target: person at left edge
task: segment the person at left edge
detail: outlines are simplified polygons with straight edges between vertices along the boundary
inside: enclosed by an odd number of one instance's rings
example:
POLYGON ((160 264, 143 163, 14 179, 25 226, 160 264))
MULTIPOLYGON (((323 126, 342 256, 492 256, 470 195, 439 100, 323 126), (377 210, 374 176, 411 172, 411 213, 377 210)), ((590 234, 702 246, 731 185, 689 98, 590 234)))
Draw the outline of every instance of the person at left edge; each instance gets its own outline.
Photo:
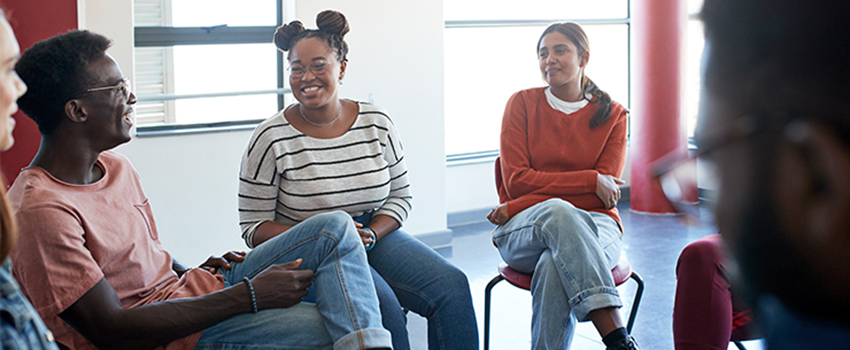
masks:
MULTIPOLYGON (((5 184, 0 180, 0 265, 0 336, 0 349, 43 349, 54 350, 58 349, 53 336, 26 298, 12 276, 11 262, 8 257, 17 240, 17 229, 14 217, 6 199, 5 184)), ((0 68, 2 72, 0 76, 0 151, 8 150, 14 143, 12 133, 16 121, 11 117, 18 109, 16 101, 28 88, 13 69, 20 55, 20 50, 11 28, 6 19, 4 11, 0 10, 0 68)))

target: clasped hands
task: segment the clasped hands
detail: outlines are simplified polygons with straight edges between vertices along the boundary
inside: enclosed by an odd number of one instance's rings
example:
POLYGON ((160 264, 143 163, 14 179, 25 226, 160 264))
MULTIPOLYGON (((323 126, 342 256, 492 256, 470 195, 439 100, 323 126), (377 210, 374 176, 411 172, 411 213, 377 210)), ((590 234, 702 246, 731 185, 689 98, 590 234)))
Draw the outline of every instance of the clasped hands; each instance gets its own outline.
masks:
MULTIPOLYGON (((610 209, 615 207, 621 197, 621 192, 619 186, 625 184, 625 181, 612 175, 597 173, 597 187, 595 193, 603 203, 605 209, 610 209)), ((510 219, 509 217, 506 203, 502 203, 491 210, 487 216, 487 220, 496 225, 503 225, 510 219)))
POLYGON ((621 197, 621 193, 619 185, 625 184, 625 181, 612 175, 597 173, 597 182, 596 195, 599 197, 603 204, 605 209, 609 209, 614 208, 621 197))

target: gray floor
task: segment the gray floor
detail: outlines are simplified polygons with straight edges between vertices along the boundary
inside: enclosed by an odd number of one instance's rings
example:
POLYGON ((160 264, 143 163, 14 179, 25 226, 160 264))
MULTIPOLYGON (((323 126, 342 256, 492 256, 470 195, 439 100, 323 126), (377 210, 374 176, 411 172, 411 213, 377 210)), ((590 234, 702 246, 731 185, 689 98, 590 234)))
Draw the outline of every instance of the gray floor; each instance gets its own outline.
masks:
MULTIPOLYGON (((619 207, 625 231, 624 240, 624 249, 632 266, 646 281, 646 290, 640 305, 633 334, 643 350, 672 350, 672 310, 675 287, 675 264, 680 252, 687 244, 716 231, 713 225, 713 218, 706 209, 701 212, 704 224, 692 227, 684 227, 676 217, 644 215, 631 212, 627 203, 621 203, 619 207)), ((483 338, 483 309, 484 289, 489 280, 497 274, 497 266, 502 260, 490 241, 490 234, 494 226, 486 221, 449 227, 453 230, 452 248, 440 250, 453 263, 467 273, 470 282, 479 325, 479 332, 483 338)), ((494 288, 491 327, 491 350, 530 349, 530 293, 503 282, 494 288)), ((581 323, 578 327, 571 349, 605 349, 592 323, 581 323)), ((413 350, 427 349, 427 327, 425 319, 411 313, 408 325, 413 350)), ((618 287, 626 305, 621 311, 625 320, 630 309, 635 287, 634 281, 618 287)), ((763 345, 757 341, 745 342, 748 350, 761 350, 763 345)))

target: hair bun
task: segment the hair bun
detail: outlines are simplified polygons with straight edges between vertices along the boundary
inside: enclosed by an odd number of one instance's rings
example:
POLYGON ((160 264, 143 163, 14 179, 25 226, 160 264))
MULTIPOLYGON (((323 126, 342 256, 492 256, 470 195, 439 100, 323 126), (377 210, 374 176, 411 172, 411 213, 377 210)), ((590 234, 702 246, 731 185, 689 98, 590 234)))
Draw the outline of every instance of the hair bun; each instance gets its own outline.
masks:
POLYGON ((330 10, 325 10, 317 15, 316 22, 319 29, 326 32, 339 35, 340 37, 344 37, 350 30, 348 23, 344 15, 338 11, 330 10))
POLYGON ((274 43, 280 50, 284 51, 288 51, 292 46, 292 39, 299 33, 305 30, 303 23, 297 20, 295 20, 287 24, 282 25, 275 30, 274 39, 274 43))

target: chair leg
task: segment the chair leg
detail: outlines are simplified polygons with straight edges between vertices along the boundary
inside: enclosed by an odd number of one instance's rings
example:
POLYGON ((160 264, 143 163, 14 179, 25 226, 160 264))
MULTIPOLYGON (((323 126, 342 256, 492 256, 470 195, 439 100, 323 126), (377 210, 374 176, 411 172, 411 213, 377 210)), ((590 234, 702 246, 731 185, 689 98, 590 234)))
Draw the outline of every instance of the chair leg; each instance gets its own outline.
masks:
POLYGON ((632 271, 630 278, 635 280, 637 287, 633 304, 630 313, 626 328, 628 333, 631 334, 634 324, 637 312, 644 292, 645 286, 644 280, 642 278, 637 272, 632 271))
POLYGON ((733 341, 733 342, 739 350, 746 350, 746 349, 742 343, 738 341, 733 341))
POLYGON ((489 350, 490 317, 491 295, 491 291, 494 286, 498 283, 504 279, 501 275, 497 275, 488 283, 485 289, 485 293, 484 320, 484 350, 489 350))

